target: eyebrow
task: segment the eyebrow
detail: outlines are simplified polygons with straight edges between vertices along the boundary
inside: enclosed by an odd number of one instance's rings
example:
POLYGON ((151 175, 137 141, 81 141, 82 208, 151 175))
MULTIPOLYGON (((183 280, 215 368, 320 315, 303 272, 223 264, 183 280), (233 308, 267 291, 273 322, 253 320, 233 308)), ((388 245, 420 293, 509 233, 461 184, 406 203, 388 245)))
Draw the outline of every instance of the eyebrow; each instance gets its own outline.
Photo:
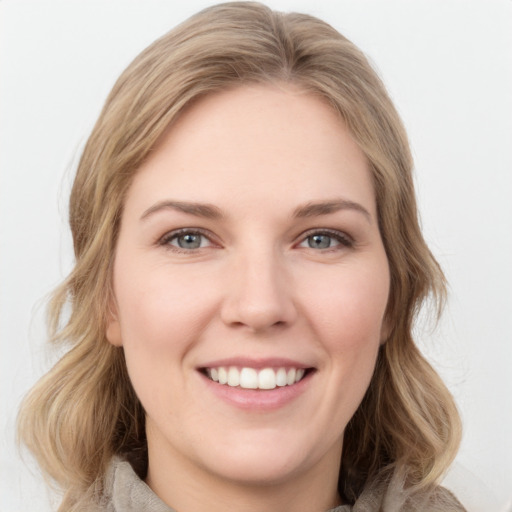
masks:
MULTIPOLYGON (((225 217, 221 209, 214 205, 206 203, 189 202, 170 200, 162 200, 145 210, 140 219, 144 220, 148 217, 157 212, 165 210, 173 210, 200 217, 216 220, 221 219, 225 217)), ((363 214, 371 224, 372 218, 368 210, 360 204, 356 202, 344 199, 337 199, 317 202, 310 202, 296 208, 293 213, 293 218, 307 218, 331 214, 341 210, 352 210, 363 214)))
POLYGON ((372 222, 372 217, 368 210, 360 204, 356 202, 344 199, 338 199, 334 200, 330 200, 317 202, 311 202, 299 207, 294 210, 293 216, 296 218, 305 218, 326 215, 342 210, 352 210, 363 214, 370 223, 372 222))
POLYGON ((143 220, 155 213, 164 210, 174 210, 200 217, 211 219, 219 219, 224 217, 222 211, 214 205, 202 203, 177 201, 171 200, 164 200, 157 203, 144 211, 140 219, 143 220))

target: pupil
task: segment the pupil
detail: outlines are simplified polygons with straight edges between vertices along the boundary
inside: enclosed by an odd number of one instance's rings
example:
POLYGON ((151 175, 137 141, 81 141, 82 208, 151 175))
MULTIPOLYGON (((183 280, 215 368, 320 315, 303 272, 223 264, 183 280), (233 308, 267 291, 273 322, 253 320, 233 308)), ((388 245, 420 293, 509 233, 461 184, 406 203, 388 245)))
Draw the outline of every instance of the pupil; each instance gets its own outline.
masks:
POLYGON ((309 238, 309 246, 312 248, 321 248, 321 249, 330 247, 330 237, 326 235, 314 235, 309 238))
POLYGON ((200 235, 191 234, 187 234, 178 238, 178 245, 182 248, 192 249, 199 248, 200 246, 200 235))

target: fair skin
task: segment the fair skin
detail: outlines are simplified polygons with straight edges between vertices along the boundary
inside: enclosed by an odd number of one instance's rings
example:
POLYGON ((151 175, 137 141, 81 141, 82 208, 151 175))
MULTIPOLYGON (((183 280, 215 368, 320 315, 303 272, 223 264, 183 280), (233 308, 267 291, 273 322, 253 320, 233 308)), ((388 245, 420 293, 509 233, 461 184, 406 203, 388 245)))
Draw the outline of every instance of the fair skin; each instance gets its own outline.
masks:
POLYGON ((226 510, 320 512, 340 504, 337 487, 344 429, 360 403, 369 384, 384 334, 384 317, 389 291, 388 263, 378 227, 373 187, 366 159, 340 119, 324 101, 289 85, 247 86, 207 96, 190 107, 170 129, 136 175, 125 202, 114 267, 114 311, 106 332, 110 342, 124 348, 130 378, 146 412, 149 464, 147 483, 163 501, 177 510, 191 512, 226 510))

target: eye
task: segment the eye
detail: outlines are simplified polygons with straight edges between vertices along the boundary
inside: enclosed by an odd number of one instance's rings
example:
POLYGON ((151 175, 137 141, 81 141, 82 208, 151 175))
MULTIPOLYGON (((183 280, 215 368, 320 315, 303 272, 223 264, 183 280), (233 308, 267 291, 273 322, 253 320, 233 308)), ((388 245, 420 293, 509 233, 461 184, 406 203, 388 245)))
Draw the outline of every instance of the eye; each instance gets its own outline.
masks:
POLYGON ((303 247, 322 250, 327 249, 340 248, 353 246, 353 240, 342 232, 334 231, 315 231, 307 235, 299 245, 299 247, 303 247))
POLYGON ((208 237, 200 231, 192 230, 180 230, 171 232, 165 235, 160 239, 159 244, 165 246, 169 246, 178 250, 186 251, 190 251, 199 249, 213 245, 208 237))

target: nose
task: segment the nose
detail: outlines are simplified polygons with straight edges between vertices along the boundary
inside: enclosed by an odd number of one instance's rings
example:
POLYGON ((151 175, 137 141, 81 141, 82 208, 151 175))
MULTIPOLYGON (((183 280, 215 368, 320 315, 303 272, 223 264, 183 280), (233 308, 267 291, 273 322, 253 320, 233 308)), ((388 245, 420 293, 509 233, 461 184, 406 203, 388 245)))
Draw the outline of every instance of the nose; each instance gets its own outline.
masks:
POLYGON ((297 316, 296 306, 293 299, 293 283, 279 257, 270 250, 243 256, 233 257, 228 275, 225 276, 228 281, 227 291, 221 310, 221 316, 224 323, 231 326, 239 327, 243 326, 253 332, 261 332, 273 327, 290 325, 294 322, 297 316))

